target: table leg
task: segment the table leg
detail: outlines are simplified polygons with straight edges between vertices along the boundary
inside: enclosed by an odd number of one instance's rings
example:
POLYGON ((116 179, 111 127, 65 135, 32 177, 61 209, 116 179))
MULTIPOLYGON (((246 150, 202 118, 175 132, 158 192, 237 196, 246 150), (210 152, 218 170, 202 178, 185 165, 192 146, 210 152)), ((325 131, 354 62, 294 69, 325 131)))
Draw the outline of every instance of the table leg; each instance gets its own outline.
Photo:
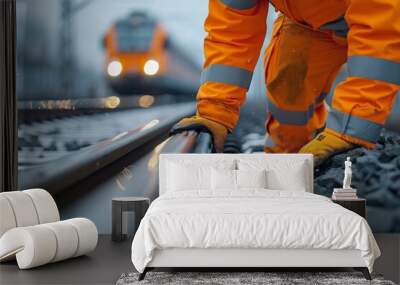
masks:
POLYGON ((112 204, 112 240, 118 242, 123 240, 122 229, 122 205, 121 203, 117 203, 113 201, 112 204))

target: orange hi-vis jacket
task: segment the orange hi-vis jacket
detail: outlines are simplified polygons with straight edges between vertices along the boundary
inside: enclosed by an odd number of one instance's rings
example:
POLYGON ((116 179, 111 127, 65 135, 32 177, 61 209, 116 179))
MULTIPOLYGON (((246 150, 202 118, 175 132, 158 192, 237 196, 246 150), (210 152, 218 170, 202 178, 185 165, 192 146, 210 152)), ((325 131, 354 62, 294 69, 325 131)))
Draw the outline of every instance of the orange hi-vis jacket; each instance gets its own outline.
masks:
MULTIPOLYGON (((284 15, 276 20, 271 41, 266 51, 264 62, 268 101, 268 114, 267 129, 271 146, 278 146, 282 152, 296 152, 314 136, 316 130, 326 125, 327 130, 346 139, 351 142, 372 148, 375 143, 395 101, 396 94, 400 89, 400 1, 396 0, 271 0, 271 4, 284 15), (347 77, 334 81, 343 63, 347 63, 347 77), (329 92, 331 104, 329 114, 324 100, 329 92)), ((202 117, 221 123, 229 129, 234 129, 239 116, 239 109, 245 98, 266 32, 266 20, 269 0, 209 0, 209 14, 205 23, 205 28, 208 34, 205 40, 205 59, 200 88, 197 95, 197 113, 202 117)))

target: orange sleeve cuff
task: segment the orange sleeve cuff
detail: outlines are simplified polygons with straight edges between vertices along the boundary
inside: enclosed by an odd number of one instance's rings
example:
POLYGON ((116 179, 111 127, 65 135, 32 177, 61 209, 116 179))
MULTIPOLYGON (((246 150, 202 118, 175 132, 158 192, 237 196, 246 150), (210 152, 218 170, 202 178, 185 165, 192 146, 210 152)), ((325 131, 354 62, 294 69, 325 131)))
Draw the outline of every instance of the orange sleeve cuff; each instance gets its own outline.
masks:
POLYGON ((228 106, 220 102, 211 100, 201 99, 203 100, 198 100, 197 105, 197 115, 203 118, 205 118, 223 125, 231 131, 234 129, 239 118, 239 108, 231 107, 233 106, 228 106))

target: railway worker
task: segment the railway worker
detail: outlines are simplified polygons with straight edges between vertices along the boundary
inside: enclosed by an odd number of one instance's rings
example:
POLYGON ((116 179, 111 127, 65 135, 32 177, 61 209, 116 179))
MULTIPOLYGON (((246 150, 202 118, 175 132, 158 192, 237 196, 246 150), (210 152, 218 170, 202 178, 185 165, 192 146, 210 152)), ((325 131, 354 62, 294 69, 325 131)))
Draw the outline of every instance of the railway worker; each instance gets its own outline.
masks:
MULTIPOLYGON (((275 22, 271 41, 266 51, 264 63, 269 111, 266 127, 269 138, 264 150, 269 153, 286 152, 313 153, 317 165, 333 154, 350 149, 358 145, 370 148, 374 147, 384 123, 390 112, 400 84, 400 0, 335 0, 331 1, 309 0, 270 0, 282 14, 275 22), (331 90, 331 86, 341 66, 347 62, 349 76, 331 90), (324 102, 324 96, 332 91, 333 101, 329 115, 324 102), (323 129, 315 138, 316 131, 323 129)), ((201 128, 205 128, 211 132, 216 150, 222 151, 225 137, 235 126, 239 116, 239 109, 245 98, 266 32, 268 0, 209 0, 209 16, 204 24, 208 34, 205 40, 205 59, 200 88, 197 95, 197 114, 193 117, 184 119, 172 128, 172 133, 201 128)))

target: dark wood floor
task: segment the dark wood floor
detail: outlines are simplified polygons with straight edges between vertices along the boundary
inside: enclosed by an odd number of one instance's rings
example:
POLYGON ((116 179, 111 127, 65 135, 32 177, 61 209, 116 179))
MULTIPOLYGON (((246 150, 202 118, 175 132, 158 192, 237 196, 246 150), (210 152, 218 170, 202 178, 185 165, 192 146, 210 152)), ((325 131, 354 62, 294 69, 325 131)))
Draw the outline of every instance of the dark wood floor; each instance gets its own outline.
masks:
MULTIPOLYGON (((109 235, 101 235, 96 250, 87 256, 80 257, 28 270, 19 270, 15 262, 0 264, 0 285, 28 284, 31 285, 44 284, 115 284, 122 273, 133 272, 134 268, 131 262, 130 255, 131 239, 120 243, 113 243, 109 235)), ((400 280, 400 235, 382 234, 375 234, 376 239, 382 252, 382 256, 377 260, 374 268, 376 273, 383 274, 385 278, 393 281, 398 284, 400 280)))
POLYGON ((131 239, 120 243, 115 243, 111 241, 111 237, 107 235, 101 235, 96 250, 87 256, 78 257, 73 259, 63 261, 28 270, 19 270, 15 262, 9 262, 0 265, 0 285, 19 284, 98 284, 115 284, 122 273, 134 271, 130 256, 131 239))

